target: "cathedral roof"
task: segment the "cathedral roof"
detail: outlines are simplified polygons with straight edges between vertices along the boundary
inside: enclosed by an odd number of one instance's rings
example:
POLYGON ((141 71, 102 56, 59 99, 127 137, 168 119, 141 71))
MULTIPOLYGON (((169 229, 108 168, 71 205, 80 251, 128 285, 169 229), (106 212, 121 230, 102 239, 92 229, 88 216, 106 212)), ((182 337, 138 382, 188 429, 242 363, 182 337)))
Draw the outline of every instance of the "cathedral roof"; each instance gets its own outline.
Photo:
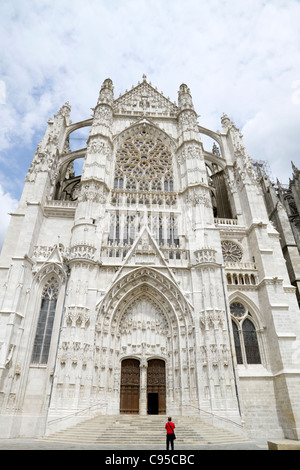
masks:
POLYGON ((147 115, 160 117, 176 117, 178 110, 176 103, 173 103, 149 83, 148 83, 145 74, 143 77, 143 81, 138 83, 138 85, 134 87, 129 91, 127 91, 117 99, 115 100, 113 105, 115 114, 147 115))

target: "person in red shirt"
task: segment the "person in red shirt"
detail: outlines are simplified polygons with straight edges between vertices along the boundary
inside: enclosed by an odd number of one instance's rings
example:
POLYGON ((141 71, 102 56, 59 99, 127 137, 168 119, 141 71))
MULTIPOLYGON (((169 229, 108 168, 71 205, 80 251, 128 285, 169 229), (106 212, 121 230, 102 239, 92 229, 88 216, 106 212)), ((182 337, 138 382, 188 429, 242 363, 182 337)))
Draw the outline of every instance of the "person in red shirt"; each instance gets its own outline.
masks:
POLYGON ((175 429, 175 425, 172 421, 172 417, 168 417, 168 421, 165 426, 166 432, 167 430, 166 441, 166 450, 169 450, 170 442, 171 444, 171 449, 174 450, 174 445, 175 435, 174 431, 175 429))

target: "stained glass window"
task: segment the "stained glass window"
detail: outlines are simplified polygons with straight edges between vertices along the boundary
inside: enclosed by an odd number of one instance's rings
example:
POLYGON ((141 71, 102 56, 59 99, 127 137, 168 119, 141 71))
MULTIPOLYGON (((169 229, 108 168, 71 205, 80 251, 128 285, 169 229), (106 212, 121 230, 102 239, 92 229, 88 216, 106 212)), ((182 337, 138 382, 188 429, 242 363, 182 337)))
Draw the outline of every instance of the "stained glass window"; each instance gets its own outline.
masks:
POLYGON ((237 318, 243 317, 245 315, 246 311, 245 307, 239 302, 233 302, 230 306, 230 310, 232 315, 237 318))
POLYGON ((242 364, 243 363, 241 346, 240 341, 239 333, 238 328, 235 322, 233 320, 232 322, 233 332, 235 347, 237 362, 238 364, 242 364))
POLYGON ((257 336, 253 323, 247 317, 242 325, 243 336, 244 342, 247 361, 248 364, 257 364, 261 363, 258 343, 257 336))
POLYGON ((114 186, 115 189, 125 189, 130 191, 135 190, 143 192, 152 191, 162 191, 173 192, 173 183, 172 160, 171 153, 160 139, 153 136, 145 130, 133 137, 128 138, 119 149, 116 156, 116 162, 114 186))
POLYGON ((230 309, 232 317, 232 324, 236 355, 238 364, 260 364, 261 360, 256 329, 254 324, 252 315, 246 307, 241 302, 234 302, 230 305, 230 309))
POLYGON ((51 279, 46 285, 43 291, 40 312, 36 331, 31 362, 33 364, 47 364, 50 347, 53 325, 56 307, 58 287, 55 279, 51 279))

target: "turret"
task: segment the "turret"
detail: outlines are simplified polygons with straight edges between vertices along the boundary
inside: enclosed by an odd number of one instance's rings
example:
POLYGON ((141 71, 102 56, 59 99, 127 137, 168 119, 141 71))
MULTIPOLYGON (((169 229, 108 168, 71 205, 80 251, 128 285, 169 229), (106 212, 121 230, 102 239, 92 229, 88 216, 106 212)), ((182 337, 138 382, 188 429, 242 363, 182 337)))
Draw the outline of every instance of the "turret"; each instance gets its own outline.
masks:
POLYGON ((99 96, 96 107, 95 106, 92 128, 90 134, 90 139, 94 136, 104 136, 110 139, 112 138, 111 129, 113 114, 114 90, 112 82, 110 79, 106 79, 103 83, 100 91, 99 96))
POLYGON ((109 185, 111 157, 113 147, 112 138, 113 104, 114 100, 113 89, 113 85, 111 79, 106 79, 102 85, 96 107, 95 107, 92 125, 89 137, 87 141, 87 150, 82 175, 75 218, 75 223, 72 234, 72 243, 75 244, 83 242, 89 243, 94 245, 98 243, 99 239, 96 232, 97 228, 97 222, 102 218, 109 185))
MULTIPOLYGON (((186 84, 182 84, 179 89, 178 94, 178 135, 178 160, 180 164, 182 189, 199 184, 207 185, 207 178, 203 153, 203 149, 198 128, 197 117, 198 117, 194 109, 192 98, 190 91, 186 84)), ((190 195, 187 197, 195 197, 190 195)))

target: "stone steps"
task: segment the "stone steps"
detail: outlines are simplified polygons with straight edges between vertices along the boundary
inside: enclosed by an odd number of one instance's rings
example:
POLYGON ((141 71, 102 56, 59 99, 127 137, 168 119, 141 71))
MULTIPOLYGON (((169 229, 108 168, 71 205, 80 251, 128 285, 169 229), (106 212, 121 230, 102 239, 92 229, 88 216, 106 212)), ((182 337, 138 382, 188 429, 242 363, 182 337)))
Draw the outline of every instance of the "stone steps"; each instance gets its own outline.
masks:
MULTIPOLYGON (((140 445, 147 446, 164 444, 166 435, 165 424, 167 420, 167 416, 147 416, 127 415, 109 416, 99 415, 96 417, 85 421, 67 429, 48 435, 43 438, 44 441, 93 445, 107 445, 112 446, 117 444, 135 446, 140 445)), ((215 427, 197 417, 174 417, 177 444, 191 445, 210 444, 227 444, 241 442, 247 442, 247 439, 235 433, 215 427)))

